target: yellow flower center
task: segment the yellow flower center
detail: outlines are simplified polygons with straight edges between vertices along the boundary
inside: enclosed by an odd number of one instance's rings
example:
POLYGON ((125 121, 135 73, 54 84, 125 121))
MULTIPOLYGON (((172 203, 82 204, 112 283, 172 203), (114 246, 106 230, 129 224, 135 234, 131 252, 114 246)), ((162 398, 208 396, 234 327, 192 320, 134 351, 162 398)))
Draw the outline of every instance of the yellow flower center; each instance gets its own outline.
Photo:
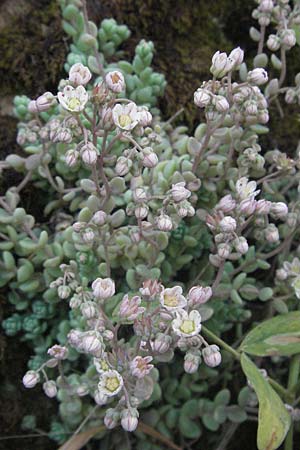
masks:
POLYGON ((74 110, 76 110, 80 105, 80 100, 78 98, 74 97, 72 98, 68 101, 68 105, 69 109, 74 110))
POLYGON ((121 114, 119 117, 119 122, 122 127, 125 127, 131 124, 132 122, 132 121, 129 115, 127 114, 121 114))
POLYGON ((120 383, 117 377, 111 377, 106 380, 106 382, 105 387, 111 392, 112 392, 116 391, 120 384, 120 383))
POLYGON ((106 360, 105 362, 104 360, 100 362, 101 369, 104 371, 105 371, 109 370, 109 366, 108 365, 106 362, 106 360))
POLYGON ((171 295, 165 294, 164 297, 164 304, 169 307, 174 307, 178 306, 178 299, 175 295, 171 295))
POLYGON ((181 323, 180 329, 183 333, 188 334, 190 334, 195 331, 195 325, 194 321, 190 320, 183 320, 182 325, 181 323))

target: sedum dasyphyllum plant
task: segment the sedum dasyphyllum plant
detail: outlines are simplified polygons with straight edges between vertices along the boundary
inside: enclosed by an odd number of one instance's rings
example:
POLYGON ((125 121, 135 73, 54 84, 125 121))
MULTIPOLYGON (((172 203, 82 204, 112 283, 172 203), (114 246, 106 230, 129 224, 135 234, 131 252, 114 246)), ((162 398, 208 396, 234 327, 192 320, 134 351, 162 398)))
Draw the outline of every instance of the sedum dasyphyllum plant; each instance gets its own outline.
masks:
MULTIPOLYGON (((90 437, 100 438, 103 448, 130 448, 157 449, 164 445, 178 448, 196 445, 205 429, 213 432, 221 429, 222 434, 207 433, 209 445, 224 449, 241 422, 258 419, 257 446, 259 450, 276 449, 285 441, 285 450, 291 450, 299 416, 300 324, 300 266, 298 246, 299 198, 299 151, 263 148, 261 136, 268 133, 269 108, 274 104, 282 115, 281 102, 299 102, 299 73, 295 78, 296 86, 285 86, 288 53, 296 44, 300 20, 300 2, 260 0, 253 14, 261 29, 251 28, 250 35, 258 44, 258 51, 250 70, 245 66, 243 49, 237 47, 228 55, 219 51, 213 55, 209 78, 194 92, 194 103, 199 109, 201 120, 192 137, 184 126, 173 127, 174 117, 164 122, 155 104, 165 85, 164 78, 152 70, 153 45, 142 40, 132 63, 120 60, 117 48, 129 35, 128 28, 118 25, 111 19, 103 21, 99 29, 88 19, 85 1, 62 1, 63 28, 74 39, 66 62, 67 78, 60 81, 57 92, 46 92, 34 100, 16 96, 15 111, 20 120, 17 142, 24 148, 24 156, 10 155, 1 164, 3 169, 12 168, 25 176, 17 186, 13 186, 0 198, 1 264, 1 285, 7 287, 9 301, 17 310, 2 323, 7 334, 30 342, 35 354, 23 379, 24 386, 31 389, 41 382, 45 395, 58 399, 61 422, 53 420, 50 435, 59 442, 66 442, 69 431, 74 435, 64 448, 71 448, 82 431, 94 427, 90 437), (29 182, 44 206, 43 220, 37 220, 23 208, 22 191, 29 182), (236 376, 240 364, 246 378, 236 376), (135 432, 124 442, 124 431, 135 432), (237 403, 230 404, 231 391, 237 403)), ((35 428, 33 416, 26 416, 22 426, 35 428)))

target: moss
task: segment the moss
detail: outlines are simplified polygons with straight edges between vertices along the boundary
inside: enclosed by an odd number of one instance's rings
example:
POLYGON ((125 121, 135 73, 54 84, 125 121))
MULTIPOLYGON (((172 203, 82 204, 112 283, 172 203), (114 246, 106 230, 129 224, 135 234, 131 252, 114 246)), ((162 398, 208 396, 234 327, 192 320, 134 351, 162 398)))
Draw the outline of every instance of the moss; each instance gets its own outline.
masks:
POLYGON ((60 11, 55 0, 32 0, 25 2, 17 2, 10 0, 1 5, 1 13, 6 19, 0 26, 0 40, 1 56, 0 61, 1 95, 15 94, 20 93, 30 95, 36 95, 55 86, 62 70, 67 49, 64 43, 64 36, 61 26, 60 11))

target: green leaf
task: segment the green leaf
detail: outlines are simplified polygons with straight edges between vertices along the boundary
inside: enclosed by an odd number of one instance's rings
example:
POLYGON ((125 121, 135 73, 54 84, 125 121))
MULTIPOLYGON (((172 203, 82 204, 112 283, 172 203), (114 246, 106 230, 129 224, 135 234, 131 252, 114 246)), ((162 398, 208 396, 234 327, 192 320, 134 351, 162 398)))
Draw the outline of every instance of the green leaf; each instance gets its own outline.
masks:
POLYGON ((289 429, 291 422, 290 416, 283 403, 279 397, 266 380, 252 361, 244 354, 242 354, 241 361, 242 368, 246 376, 256 393, 259 401, 259 407, 257 441, 258 450, 275 450, 282 444, 289 429))
POLYGON ((262 323, 256 327, 246 336, 241 345, 241 350, 247 353, 258 356, 272 356, 276 355, 285 356, 289 356, 300 352, 300 312, 298 311, 277 316, 262 323))

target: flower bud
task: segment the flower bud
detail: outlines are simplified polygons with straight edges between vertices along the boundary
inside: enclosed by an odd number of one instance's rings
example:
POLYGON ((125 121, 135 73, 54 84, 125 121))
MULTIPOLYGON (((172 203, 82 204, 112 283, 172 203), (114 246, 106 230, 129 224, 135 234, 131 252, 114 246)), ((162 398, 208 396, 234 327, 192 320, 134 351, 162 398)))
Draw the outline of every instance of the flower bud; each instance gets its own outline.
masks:
POLYGON ((199 366, 201 362, 201 353, 198 351, 190 351, 188 352, 187 352, 184 358, 184 371, 187 373, 192 374, 198 371, 199 366))
POLYGON ((84 222, 75 222, 72 226, 72 227, 74 231, 74 232, 78 233, 82 231, 86 227, 86 223, 84 222))
POLYGON ((83 384, 79 385, 76 389, 76 393, 79 397, 83 397, 89 394, 89 386, 85 384, 83 384))
POLYGON ((209 345, 202 350, 202 354, 205 364, 210 367, 215 367, 219 365, 220 365, 222 359, 219 347, 216 345, 209 345))
POLYGON ((246 238, 242 237, 238 237, 240 238, 235 239, 233 243, 237 251, 243 255, 247 253, 249 248, 246 238))
POLYGON ((149 207, 147 205, 143 204, 141 204, 141 205, 136 208, 135 207, 134 213, 137 219, 145 219, 147 216, 149 211, 149 207))
POLYGON ((153 351, 158 353, 162 354, 168 351, 172 342, 172 338, 168 335, 166 335, 162 333, 158 333, 155 339, 152 344, 152 347, 153 351))
POLYGON ((146 107, 140 107, 138 111, 139 119, 138 118, 139 123, 142 127, 146 127, 151 125, 152 119, 152 115, 146 107))
POLYGON ((229 107, 229 104, 226 98, 222 96, 218 95, 217 94, 214 98, 214 103, 216 108, 218 112, 224 113, 224 112, 228 111, 229 107))
POLYGON ((89 142, 81 147, 81 157, 84 163, 91 166, 95 165, 97 161, 98 155, 97 151, 93 144, 90 142, 89 142))
POLYGON ((120 176, 125 176, 129 171, 132 165, 132 161, 129 159, 123 156, 120 156, 117 160, 117 162, 115 168, 116 174, 120 176))
POLYGON ((188 297, 188 303, 189 307, 193 307, 193 308, 197 306, 205 303, 210 299, 212 295, 212 291, 211 287, 194 286, 189 290, 188 297))
POLYGON ((123 74, 119 71, 115 71, 109 72, 105 77, 105 81, 107 86, 111 91, 115 93, 119 93, 125 90, 125 82, 123 74))
POLYGON ((92 288, 94 297, 97 299, 106 299, 113 296, 115 293, 115 284, 113 280, 109 278, 101 279, 103 278, 97 278, 92 284, 92 288))
POLYGON ((270 224, 265 230, 265 236, 267 241, 271 243, 275 243, 279 241, 279 232, 277 228, 274 224, 270 224))
POLYGON ((270 50, 274 52, 278 50, 279 50, 281 43, 279 36, 272 34, 270 34, 267 41, 267 46, 270 50))
POLYGON ((70 68, 69 75, 69 80, 77 86, 80 85, 86 85, 90 80, 92 76, 91 72, 90 72, 89 68, 80 63, 76 63, 70 68))
POLYGON ((222 52, 218 51, 213 55, 212 60, 212 65, 210 69, 211 73, 217 78, 222 78, 230 69, 232 64, 230 60, 229 62, 228 59, 226 52, 220 53, 222 52))
POLYGON ((262 68, 257 68, 253 70, 248 72, 247 79, 247 80, 250 84, 259 85, 257 86, 264 84, 268 81, 268 75, 266 71, 262 68))
POLYGON ((172 185, 171 193, 172 197, 175 202, 180 202, 190 197, 191 193, 188 189, 185 188, 185 182, 180 182, 172 185))
POLYGON ((90 244, 93 243, 95 236, 95 235, 94 231, 90 228, 86 228, 83 232, 82 234, 82 238, 83 240, 86 244, 90 244))
POLYGON ((82 302, 80 309, 82 314, 84 318, 89 319, 90 319, 96 316, 97 314, 97 310, 96 305, 92 302, 84 302, 83 304, 82 302))
POLYGON ((98 337, 93 333, 87 335, 85 335, 82 340, 82 350, 87 353, 94 354, 98 354, 101 349, 102 351, 102 343, 98 337))
POLYGON ((138 203, 142 203, 146 201, 147 201, 147 194, 144 188, 142 187, 137 187, 137 188, 133 190, 133 200, 138 203))
POLYGON ((169 216, 165 214, 161 214, 156 220, 156 223, 159 230, 164 231, 171 231, 173 227, 172 221, 170 217, 169 216))
POLYGON ((28 107, 28 111, 32 113, 35 113, 47 111, 54 105, 57 103, 57 102, 54 96, 51 92, 46 92, 40 96, 35 100, 29 102, 28 107))
POLYGON ((32 388, 36 386, 40 379, 38 372, 31 370, 29 371, 27 371, 23 377, 22 381, 24 386, 27 388, 32 388))
POLYGON ((212 97, 210 91, 209 91, 206 89, 199 88, 195 91, 194 96, 194 101, 195 105, 201 108, 208 106, 210 104, 212 97))
POLYGON ((229 256, 231 252, 231 247, 230 245, 225 243, 222 243, 218 245, 218 249, 217 250, 219 257, 223 259, 227 259, 229 256))
POLYGON ((222 211, 226 214, 229 213, 234 210, 236 206, 236 201, 232 198, 233 197, 229 194, 222 198, 216 206, 215 208, 222 211))
POLYGON ((138 413, 137 409, 133 408, 129 408, 131 409, 126 409, 122 411, 121 416, 121 423, 122 427, 125 431, 132 432, 137 428, 138 422, 139 413, 138 413))
POLYGON ((256 201, 254 197, 250 196, 251 197, 246 198, 240 202, 239 209, 240 212, 245 215, 249 216, 255 212, 256 208, 256 201))
POLYGON ((64 346, 59 345, 55 345, 48 349, 47 354, 54 358, 58 360, 63 360, 67 358, 68 356, 68 348, 64 346))
POLYGON ((286 49, 290 49, 294 46, 296 45, 296 35, 294 30, 292 29, 286 29, 282 31, 280 35, 281 41, 284 46, 286 49))
POLYGON ((112 429, 116 427, 117 426, 119 421, 120 415, 115 409, 111 408, 110 408, 108 409, 107 410, 104 418, 104 422, 105 426, 109 429, 112 429))
POLYGON ((274 5, 273 0, 261 0, 259 6, 258 5, 258 10, 265 13, 269 13, 273 11, 274 5))
POLYGON ((234 66, 233 66, 235 69, 239 67, 242 63, 244 59, 244 52, 240 47, 236 47, 238 48, 233 49, 227 58, 234 62, 234 66))
POLYGON ((288 212, 288 207, 285 203, 281 202, 275 202, 277 203, 272 203, 271 207, 271 211, 270 211, 272 216, 277 219, 283 219, 287 216, 288 212))
POLYGON ((101 226, 105 224, 107 219, 107 213, 104 211, 100 210, 95 213, 94 214, 91 220, 96 225, 101 226))
POLYGON ((261 215, 268 214, 270 211, 271 206, 271 202, 264 199, 262 199, 257 201, 256 206, 255 213, 261 215))
POLYGON ((283 281, 287 279, 288 277, 288 273, 283 269, 279 269, 277 270, 276 271, 276 277, 279 281, 283 281))
POLYGON ((43 389, 46 395, 50 398, 52 398, 56 396, 57 394, 57 390, 56 383, 52 380, 50 380, 43 383, 43 389))
POLYGON ((149 168, 154 168, 158 163, 158 159, 157 155, 151 150, 150 152, 150 147, 146 147, 143 151, 142 163, 144 167, 149 168))
POLYGON ((59 127, 59 128, 53 131, 50 131, 50 136, 49 134, 50 140, 51 140, 55 143, 60 142, 66 143, 70 143, 72 140, 72 133, 70 129, 65 127, 59 127))
POLYGON ((70 287, 65 285, 60 285, 62 286, 59 286, 57 291, 59 298, 64 299, 68 298, 71 292, 71 291, 70 287))
POLYGON ((77 164, 80 155, 79 152, 74 149, 70 149, 72 150, 68 150, 65 156, 65 161, 68 166, 72 168, 73 167, 77 164))
POLYGON ((101 393, 99 390, 96 390, 95 394, 94 392, 94 399, 96 404, 100 406, 107 404, 108 398, 105 394, 101 393))
POLYGON ((225 216, 220 222, 219 224, 222 231, 226 233, 229 233, 235 231, 237 226, 235 219, 230 216, 225 216))

